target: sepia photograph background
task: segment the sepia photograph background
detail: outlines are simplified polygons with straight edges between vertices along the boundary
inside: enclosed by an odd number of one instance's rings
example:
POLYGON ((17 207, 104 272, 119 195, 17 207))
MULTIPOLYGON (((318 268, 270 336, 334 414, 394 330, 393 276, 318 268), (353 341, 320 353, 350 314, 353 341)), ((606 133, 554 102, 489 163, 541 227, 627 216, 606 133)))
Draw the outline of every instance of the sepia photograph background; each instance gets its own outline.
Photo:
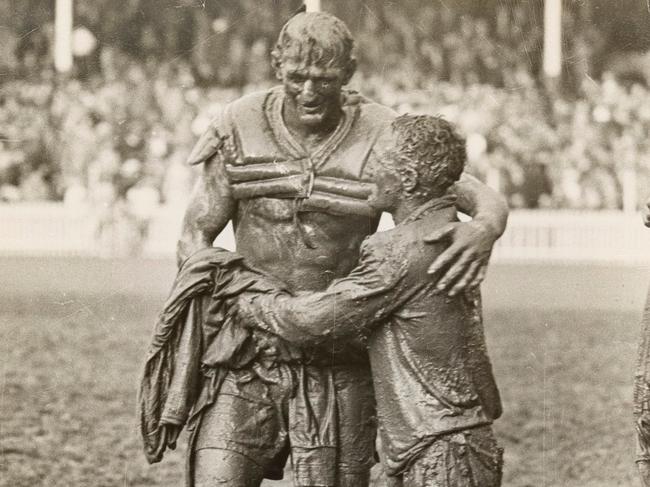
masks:
MULTIPOLYGON (((199 170, 184 161, 213 116, 234 98, 275 85, 269 54, 280 28, 303 3, 287 0, 0 0, 0 487, 50 486, 177 486, 182 484, 185 440, 159 464, 147 465, 136 430, 135 395, 147 342, 176 271, 174 256, 183 214, 199 170)), ((636 486, 632 385, 639 325, 649 278, 650 230, 644 228, 638 211, 650 193, 650 6, 643 0, 369 0, 363 1, 323 0, 315 6, 344 20, 355 38, 359 68, 349 87, 401 113, 440 114, 456 124, 467 140, 468 171, 504 195, 511 209, 508 227, 495 248, 483 291, 488 345, 504 404, 504 415, 494 426, 505 451, 504 485, 516 487, 636 486)), ((227 228, 214 244, 234 250, 232 228, 227 228)), ((291 485, 288 479, 264 484, 269 487, 291 485)), ((379 229, 393 225, 386 216, 379 229)))

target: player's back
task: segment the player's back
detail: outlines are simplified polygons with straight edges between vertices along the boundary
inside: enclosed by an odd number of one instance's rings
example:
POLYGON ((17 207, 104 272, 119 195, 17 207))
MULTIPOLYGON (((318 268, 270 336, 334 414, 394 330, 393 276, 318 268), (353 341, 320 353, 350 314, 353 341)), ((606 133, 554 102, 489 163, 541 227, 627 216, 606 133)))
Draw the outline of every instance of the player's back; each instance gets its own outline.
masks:
POLYGON ((489 423, 501 413, 500 400, 485 347, 480 312, 474 300, 464 294, 452 298, 435 292, 435 278, 427 274, 427 267, 445 246, 424 242, 425 236, 433 230, 455 219, 455 208, 448 207, 430 213, 421 219, 401 225, 390 231, 378 233, 367 240, 365 249, 379 257, 407 267, 397 298, 400 303, 391 316, 371 334, 368 344, 382 435, 392 452, 390 461, 394 466, 405 462, 419 448, 436 435, 489 423))

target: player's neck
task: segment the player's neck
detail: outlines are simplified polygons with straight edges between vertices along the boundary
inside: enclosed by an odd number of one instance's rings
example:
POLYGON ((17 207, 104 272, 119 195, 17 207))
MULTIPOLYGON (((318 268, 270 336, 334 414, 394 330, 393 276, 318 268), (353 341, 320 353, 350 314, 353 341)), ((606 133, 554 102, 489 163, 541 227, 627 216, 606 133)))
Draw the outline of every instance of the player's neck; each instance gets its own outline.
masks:
POLYGON ((404 222, 421 210, 423 206, 427 205, 434 200, 438 200, 442 195, 426 195, 416 194, 406 196, 402 199, 400 201, 396 207, 391 213, 395 224, 398 225, 404 222))

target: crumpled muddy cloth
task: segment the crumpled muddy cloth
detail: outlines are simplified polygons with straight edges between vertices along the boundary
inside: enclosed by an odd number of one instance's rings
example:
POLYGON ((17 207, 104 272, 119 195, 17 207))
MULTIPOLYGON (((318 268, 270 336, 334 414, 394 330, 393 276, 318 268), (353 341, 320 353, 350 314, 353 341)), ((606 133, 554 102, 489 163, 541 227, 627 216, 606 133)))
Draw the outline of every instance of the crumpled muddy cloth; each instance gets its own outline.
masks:
MULTIPOLYGON (((209 343, 213 365, 226 364, 236 356, 250 337, 251 332, 242 327, 236 326, 228 312, 228 299, 238 295, 245 290, 263 293, 277 290, 282 287, 281 283, 246 265, 241 255, 218 248, 206 248, 195 253, 183 263, 173 284, 170 294, 154 327, 153 336, 149 347, 139 388, 137 401, 139 428, 147 461, 152 464, 160 461, 167 445, 161 426, 166 423, 182 426, 186 422, 200 388, 201 362, 205 343, 209 343)), ((244 359, 251 360, 255 357, 251 356, 244 359)))

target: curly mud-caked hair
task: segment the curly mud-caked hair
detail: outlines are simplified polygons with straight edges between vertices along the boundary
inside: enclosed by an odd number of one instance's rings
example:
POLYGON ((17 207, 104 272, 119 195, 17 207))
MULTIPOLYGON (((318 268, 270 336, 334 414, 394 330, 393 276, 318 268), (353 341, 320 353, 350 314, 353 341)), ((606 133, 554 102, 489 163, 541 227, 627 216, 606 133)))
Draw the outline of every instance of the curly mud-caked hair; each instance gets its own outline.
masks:
POLYGON ((397 170, 402 173, 408 167, 417 174, 418 184, 418 191, 430 194, 442 194, 455 182, 459 179, 464 169, 466 158, 465 139, 456 132, 454 125, 439 116, 405 114, 396 118, 391 125, 396 141, 396 147, 392 150, 396 157, 397 170))
POLYGON ((343 21, 332 15, 322 12, 302 12, 292 17, 282 28, 271 54, 273 68, 278 72, 284 58, 300 59, 306 64, 319 64, 326 67, 336 67, 346 69, 352 75, 356 67, 356 62, 353 55, 354 40, 349 30, 343 21))

